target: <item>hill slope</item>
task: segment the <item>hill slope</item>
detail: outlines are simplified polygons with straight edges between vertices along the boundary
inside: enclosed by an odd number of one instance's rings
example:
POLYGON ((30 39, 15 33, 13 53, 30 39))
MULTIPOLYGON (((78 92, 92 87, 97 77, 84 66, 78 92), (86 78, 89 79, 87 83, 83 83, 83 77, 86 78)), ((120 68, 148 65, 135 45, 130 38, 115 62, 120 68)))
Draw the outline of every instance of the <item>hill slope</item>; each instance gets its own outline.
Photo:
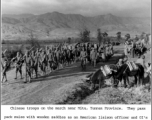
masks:
POLYGON ((16 15, 2 15, 2 39, 9 40, 11 39, 16 40, 22 40, 28 39, 29 35, 32 31, 35 36, 40 39, 60 38, 69 37, 77 37, 80 31, 86 28, 90 30, 92 32, 91 36, 96 36, 96 32, 99 27, 103 33, 104 32, 106 31, 110 34, 114 34, 118 31, 120 31, 126 33, 128 32, 133 34, 137 34, 143 32, 149 32, 150 30, 150 18, 128 18, 118 17, 111 14, 103 15, 92 17, 87 17, 77 14, 64 14, 57 12, 53 12, 51 13, 47 13, 39 15, 26 14, 16 15))

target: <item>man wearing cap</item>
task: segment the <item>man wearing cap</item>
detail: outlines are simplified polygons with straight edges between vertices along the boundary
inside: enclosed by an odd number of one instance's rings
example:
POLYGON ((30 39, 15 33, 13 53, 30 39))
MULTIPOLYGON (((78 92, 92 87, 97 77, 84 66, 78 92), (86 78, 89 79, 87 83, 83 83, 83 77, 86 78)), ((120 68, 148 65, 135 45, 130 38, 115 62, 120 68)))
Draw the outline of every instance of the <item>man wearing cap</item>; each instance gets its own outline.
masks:
POLYGON ((84 47, 83 46, 81 53, 80 52, 81 63, 83 59, 86 65, 86 62, 87 52, 86 52, 84 47))

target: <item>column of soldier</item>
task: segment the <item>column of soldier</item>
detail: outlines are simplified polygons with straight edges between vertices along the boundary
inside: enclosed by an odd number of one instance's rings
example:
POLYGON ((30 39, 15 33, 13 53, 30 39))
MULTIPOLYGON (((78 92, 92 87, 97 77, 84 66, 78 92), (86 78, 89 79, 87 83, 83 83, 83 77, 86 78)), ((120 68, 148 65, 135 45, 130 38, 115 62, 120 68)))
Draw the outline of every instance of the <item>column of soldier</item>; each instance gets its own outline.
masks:
POLYGON ((90 56, 91 50, 92 52, 95 48, 97 51, 98 52, 102 52, 107 53, 106 51, 106 47, 101 47, 97 44, 93 44, 89 43, 85 44, 83 43, 79 43, 81 44, 76 44, 75 46, 59 45, 57 48, 56 46, 43 48, 36 48, 32 47, 31 49, 26 51, 24 55, 18 52, 17 53, 16 57, 15 57, 10 60, 7 59, 5 54, 6 54, 7 51, 2 52, 2 58, 1 62, 2 66, 2 84, 3 82, 7 82, 7 77, 6 73, 10 67, 12 63, 15 63, 15 79, 17 79, 17 73, 20 73, 21 79, 23 78, 22 75, 22 71, 23 63, 25 66, 25 78, 24 82, 31 82, 32 77, 33 78, 37 78, 41 72, 42 75, 44 75, 48 74, 58 69, 64 68, 64 67, 73 63, 80 59, 82 48, 85 48, 85 50, 87 53, 88 58, 92 56, 90 56))

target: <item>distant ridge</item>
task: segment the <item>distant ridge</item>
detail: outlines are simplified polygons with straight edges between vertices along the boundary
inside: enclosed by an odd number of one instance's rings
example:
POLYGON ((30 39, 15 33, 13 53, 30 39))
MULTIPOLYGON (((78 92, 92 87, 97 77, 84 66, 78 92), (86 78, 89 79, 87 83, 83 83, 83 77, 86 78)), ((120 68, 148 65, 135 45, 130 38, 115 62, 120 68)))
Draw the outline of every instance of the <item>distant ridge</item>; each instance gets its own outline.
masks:
POLYGON ((115 35, 117 31, 122 31, 120 32, 125 33, 138 34, 144 31, 149 33, 150 31, 150 18, 124 17, 120 17, 110 14, 94 16, 95 17, 88 17, 77 14, 66 14, 60 13, 55 11, 55 12, 50 13, 50 12, 44 14, 36 15, 26 13, 26 14, 15 15, 5 14, 2 15, 2 39, 5 40, 24 40, 28 39, 29 35, 32 31, 35 36, 39 39, 46 39, 63 38, 74 37, 78 37, 79 32, 85 28, 90 30, 91 32, 91 36, 94 37, 96 36, 96 32, 98 28, 100 28, 102 32, 106 31, 110 34, 111 34, 115 35))

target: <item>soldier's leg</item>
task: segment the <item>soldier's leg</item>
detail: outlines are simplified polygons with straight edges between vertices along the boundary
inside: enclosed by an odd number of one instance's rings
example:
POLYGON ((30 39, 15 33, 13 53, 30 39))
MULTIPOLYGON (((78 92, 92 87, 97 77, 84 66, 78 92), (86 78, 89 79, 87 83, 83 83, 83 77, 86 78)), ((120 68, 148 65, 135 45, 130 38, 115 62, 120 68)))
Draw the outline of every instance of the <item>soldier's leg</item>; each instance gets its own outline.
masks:
POLYGON ((25 76, 24 83, 28 82, 27 81, 27 76, 28 78, 27 73, 28 70, 26 66, 25 69, 25 76))
POLYGON ((124 82, 124 86, 126 89, 127 86, 126 81, 126 77, 123 77, 124 82))
POLYGON ((31 80, 31 69, 29 69, 28 72, 28 81, 30 84, 31 80))
POLYGON ((7 74, 5 72, 5 82, 9 81, 7 79, 7 74))
POLYGON ((3 81, 5 79, 4 83, 5 82, 7 82, 6 70, 5 72, 4 70, 3 75, 3 81))
POLYGON ((38 66, 36 66, 34 70, 35 70, 36 78, 38 77, 38 66))
POLYGON ((94 67, 96 67, 96 60, 94 60, 94 67))
POLYGON ((22 65, 19 70, 20 74, 20 78, 22 79, 22 65))
POLYGON ((17 79, 17 77, 18 67, 16 67, 15 74, 15 78, 13 79, 17 79))
POLYGON ((29 83, 31 83, 31 73, 29 71, 29 83))
POLYGON ((45 75, 46 71, 46 67, 44 62, 43 64, 43 75, 45 75))
POLYGON ((35 78, 34 77, 36 74, 36 67, 35 65, 32 69, 31 67, 31 72, 32 70, 31 74, 31 78, 35 78))
POLYGON ((1 80, 3 84, 4 76, 4 72, 2 75, 2 80, 1 80))

